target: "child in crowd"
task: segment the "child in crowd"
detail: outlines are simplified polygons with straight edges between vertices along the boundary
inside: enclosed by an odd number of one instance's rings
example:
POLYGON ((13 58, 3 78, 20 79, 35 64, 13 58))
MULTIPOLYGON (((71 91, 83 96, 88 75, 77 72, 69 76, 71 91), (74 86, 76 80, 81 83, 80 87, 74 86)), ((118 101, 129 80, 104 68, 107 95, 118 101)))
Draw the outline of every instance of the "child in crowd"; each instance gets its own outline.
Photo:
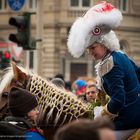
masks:
POLYGON ((75 81, 74 82, 72 85, 72 92, 78 96, 79 97, 84 95, 85 93, 86 86, 86 82, 84 80, 78 79, 75 81))
POLYGON ((12 87, 10 93, 9 92, 8 106, 11 116, 6 117, 5 120, 5 121, 0 122, 0 136, 2 136, 3 140, 7 140, 11 139, 18 140, 16 139, 33 140, 45 140, 42 134, 42 131, 35 126, 38 114, 39 113, 36 107, 38 106, 38 103, 34 95, 33 95, 28 91, 27 90, 16 87, 12 87))

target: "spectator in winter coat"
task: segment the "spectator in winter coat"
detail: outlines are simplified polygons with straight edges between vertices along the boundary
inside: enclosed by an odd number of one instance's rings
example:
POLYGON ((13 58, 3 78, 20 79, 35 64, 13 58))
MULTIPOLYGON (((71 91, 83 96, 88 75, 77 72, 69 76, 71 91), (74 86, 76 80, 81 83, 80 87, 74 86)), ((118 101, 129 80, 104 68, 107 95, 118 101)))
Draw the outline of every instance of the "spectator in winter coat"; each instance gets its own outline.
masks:
POLYGON ((1 133, 0 134, 8 138, 8 139, 12 138, 16 140, 16 139, 33 140, 44 140, 43 136, 40 132, 42 131, 32 124, 37 124, 36 123, 36 120, 39 112, 38 112, 37 108, 38 104, 36 99, 34 95, 33 95, 28 91, 27 90, 16 87, 12 87, 10 92, 9 94, 8 107, 11 114, 11 116, 6 117, 4 123, 3 121, 0 125, 0 127, 5 127, 5 129, 1 129, 1 133), (4 126, 4 124, 5 123, 8 125, 4 126), (31 121, 28 121, 29 120, 31 121), (31 122, 32 120, 32 123, 31 122))

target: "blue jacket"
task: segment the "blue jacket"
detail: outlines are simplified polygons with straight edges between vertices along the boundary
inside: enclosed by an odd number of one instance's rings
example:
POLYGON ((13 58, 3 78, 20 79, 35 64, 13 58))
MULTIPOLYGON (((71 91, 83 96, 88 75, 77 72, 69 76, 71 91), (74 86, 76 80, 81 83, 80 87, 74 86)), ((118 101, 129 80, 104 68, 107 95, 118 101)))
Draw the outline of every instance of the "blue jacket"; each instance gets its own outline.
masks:
POLYGON ((136 66, 134 62, 129 59, 126 55, 120 52, 112 52, 111 56, 109 57, 112 57, 113 65, 111 69, 101 77, 103 87, 106 92, 110 97, 110 100, 107 106, 108 111, 114 114, 118 114, 118 117, 115 118, 114 122, 117 130, 122 130, 136 128, 140 128, 140 82, 139 84, 140 78, 140 68, 136 66))
POLYGON ((24 140, 45 140, 45 139, 41 134, 36 131, 29 131, 25 132, 24 136, 24 140))

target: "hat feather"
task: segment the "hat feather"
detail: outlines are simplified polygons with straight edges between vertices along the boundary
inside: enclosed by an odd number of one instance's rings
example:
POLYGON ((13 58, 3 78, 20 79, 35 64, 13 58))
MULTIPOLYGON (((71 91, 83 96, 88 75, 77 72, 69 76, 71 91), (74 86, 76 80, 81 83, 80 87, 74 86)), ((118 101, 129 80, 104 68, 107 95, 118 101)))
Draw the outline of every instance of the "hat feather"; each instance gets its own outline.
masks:
POLYGON ((75 57, 77 58, 81 56, 84 53, 85 49, 101 37, 101 36, 106 34, 110 32, 110 30, 118 26, 119 26, 121 19, 122 21, 122 16, 121 12, 109 3, 105 2, 99 3, 101 4, 96 5, 87 11, 85 15, 83 17, 79 17, 73 24, 70 30, 69 36, 68 37, 68 41, 67 43, 69 52, 75 57), (93 34, 97 27, 99 27, 97 31, 100 31, 99 34, 93 34))

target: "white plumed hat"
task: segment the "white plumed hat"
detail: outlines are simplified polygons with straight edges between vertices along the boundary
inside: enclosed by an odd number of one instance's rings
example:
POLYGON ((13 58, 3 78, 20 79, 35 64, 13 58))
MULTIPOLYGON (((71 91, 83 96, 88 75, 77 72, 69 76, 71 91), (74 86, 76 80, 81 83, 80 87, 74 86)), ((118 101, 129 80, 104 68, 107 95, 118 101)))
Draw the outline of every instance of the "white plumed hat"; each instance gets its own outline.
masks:
POLYGON ((109 3, 108 3, 104 1, 99 4, 94 6, 86 12, 86 13, 83 17, 79 17, 73 24, 70 30, 69 36, 68 37, 68 41, 67 43, 69 52, 75 57, 77 58, 81 56, 84 52, 86 48, 93 44, 95 42, 100 42, 104 44, 109 48, 113 50, 118 50, 119 48, 119 43, 118 39, 112 29, 120 25, 120 23, 122 19, 122 14, 119 10, 109 3))

